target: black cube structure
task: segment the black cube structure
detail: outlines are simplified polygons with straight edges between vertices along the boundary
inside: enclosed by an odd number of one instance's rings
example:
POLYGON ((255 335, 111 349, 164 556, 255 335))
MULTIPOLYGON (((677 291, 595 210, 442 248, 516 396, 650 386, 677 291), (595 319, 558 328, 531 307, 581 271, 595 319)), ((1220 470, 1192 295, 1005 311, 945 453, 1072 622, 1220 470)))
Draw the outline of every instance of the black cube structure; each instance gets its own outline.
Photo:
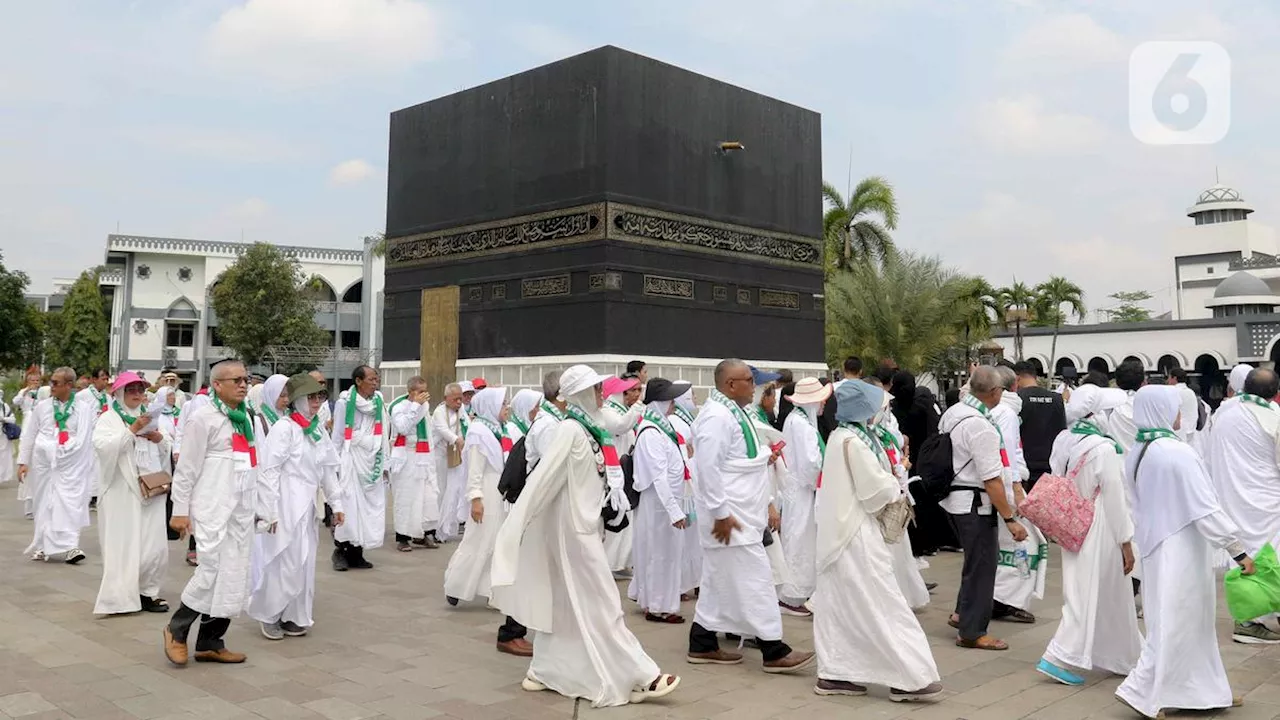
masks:
POLYGON ((730 356, 785 362, 821 362, 823 357, 821 131, 819 114, 608 45, 579 55, 391 114, 387 217, 384 360, 434 364, 486 358, 507 362, 598 354, 717 359, 730 356))

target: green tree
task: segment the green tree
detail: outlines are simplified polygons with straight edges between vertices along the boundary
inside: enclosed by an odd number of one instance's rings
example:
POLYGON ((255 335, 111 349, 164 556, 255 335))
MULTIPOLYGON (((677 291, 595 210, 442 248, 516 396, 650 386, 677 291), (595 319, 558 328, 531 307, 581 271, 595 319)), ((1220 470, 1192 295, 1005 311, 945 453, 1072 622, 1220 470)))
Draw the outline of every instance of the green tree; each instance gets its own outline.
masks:
POLYGON ((974 342, 986 339, 995 323, 1003 322, 1003 310, 1000 293, 983 278, 975 277, 966 279, 966 288, 961 297, 962 307, 962 320, 964 327, 963 369, 967 369, 970 357, 970 351, 974 342))
POLYGON ((27 353, 39 331, 33 323, 32 308, 26 303, 25 294, 30 279, 24 272, 7 269, 0 253, 0 369, 23 367, 30 362, 39 360, 39 356, 32 357, 27 353))
POLYGON ((1151 311, 1139 304, 1152 299, 1152 295, 1145 291, 1127 291, 1114 293, 1108 297, 1118 302, 1115 307, 1104 310, 1107 314, 1110 322, 1122 323, 1143 322, 1151 319, 1151 311))
POLYGON ((1056 348, 1059 332, 1067 314, 1073 315, 1082 322, 1085 315, 1084 293, 1079 286, 1060 276, 1051 276, 1048 280, 1035 287, 1037 315, 1052 319, 1053 334, 1051 344, 1050 363, 1056 363, 1056 348), (1062 310, 1065 304, 1067 310, 1062 310))
POLYGON ((835 363, 848 356, 871 358, 893 357, 901 366, 918 371, 933 367, 941 355, 961 342, 967 305, 962 300, 972 289, 971 280, 943 266, 938 258, 903 251, 881 264, 863 258, 850 265, 847 272, 838 273, 827 282, 826 350, 829 363, 835 363))
POLYGON ((260 364, 272 345, 290 345, 306 347, 328 346, 327 333, 314 322, 315 300, 309 292, 311 281, 305 277, 297 259, 287 256, 275 246, 267 243, 255 243, 217 277, 212 294, 212 306, 218 317, 218 331, 225 345, 234 350, 248 365, 260 364))
POLYGON ((824 183, 823 188, 825 211, 823 220, 825 252, 825 266, 829 276, 834 270, 849 268, 857 261, 864 259, 882 261, 893 256, 897 251, 889 231, 896 230, 899 218, 898 207, 892 186, 883 177, 874 176, 863 179, 853 190, 847 200, 829 183, 824 183))
POLYGON ((1023 340, 1022 331, 1024 326, 1032 317, 1032 312, 1037 302, 1037 294, 1033 288, 1016 280, 1012 285, 998 290, 1000 301, 1002 321, 1006 329, 1011 322, 1015 329, 1015 351, 1016 359, 1021 360, 1023 356, 1023 340))
POLYGON ((43 314, 42 318, 44 331, 43 350, 43 364, 45 368, 50 369, 71 365, 63 354, 62 347, 63 319, 60 311, 50 311, 43 314))
MULTIPOLYGON (((94 368, 107 366, 109 325, 106 308, 99 285, 101 267, 83 271, 70 288, 56 322, 56 334, 48 335, 55 350, 52 355, 57 361, 56 365, 65 365, 76 369, 80 373, 88 373, 94 368)), ((46 362, 53 363, 47 353, 46 362)))

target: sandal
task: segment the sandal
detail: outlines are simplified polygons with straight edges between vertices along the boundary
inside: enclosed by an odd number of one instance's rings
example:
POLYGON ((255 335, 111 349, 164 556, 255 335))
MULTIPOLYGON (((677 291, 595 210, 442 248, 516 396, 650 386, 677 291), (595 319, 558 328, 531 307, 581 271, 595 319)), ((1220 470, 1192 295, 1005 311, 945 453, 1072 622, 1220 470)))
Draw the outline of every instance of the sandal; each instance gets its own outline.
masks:
POLYGON ((1034 624, 1036 621, 1034 615, 1020 608, 1011 608, 1008 612, 997 617, 993 617, 993 619, 1003 621, 1024 624, 1034 624))
POLYGON ((644 617, 646 621, 657 623, 670 624, 684 624, 687 620, 678 614, 658 614, 646 612, 644 617))
POLYGON ((957 638, 956 645, 963 648, 996 651, 1004 651, 1009 649, 1009 646, 1003 641, 988 635, 985 635, 975 640, 966 640, 962 638, 957 638))
POLYGON ((958 630, 960 626, 959 621, 959 615, 953 615, 949 617, 948 624, 951 627, 958 630))
POLYGON ((681 680, 679 676, 668 674, 662 674, 645 688, 633 690, 630 696, 630 703, 641 703, 647 700, 661 698, 673 692, 679 685, 681 680))
POLYGON ((198 567, 197 553, 193 551, 189 551, 186 555, 186 565, 193 567, 198 567))
POLYGON ((408 542, 397 543, 396 549, 400 552, 407 553, 412 551, 412 548, 408 542))

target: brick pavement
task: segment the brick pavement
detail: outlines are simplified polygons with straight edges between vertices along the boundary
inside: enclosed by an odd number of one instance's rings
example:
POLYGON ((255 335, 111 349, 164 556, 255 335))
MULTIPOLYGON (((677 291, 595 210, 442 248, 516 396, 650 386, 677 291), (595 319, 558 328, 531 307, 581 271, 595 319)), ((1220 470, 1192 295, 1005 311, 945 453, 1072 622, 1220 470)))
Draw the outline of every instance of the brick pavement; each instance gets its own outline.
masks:
MULTIPOLYGON (((1052 568, 1047 598, 1035 608, 1041 621, 1032 626, 995 624, 1012 649, 1004 654, 956 649, 945 611, 958 577, 959 555, 940 555, 925 575, 941 583, 932 605, 920 614, 948 691, 942 701, 929 705, 892 704, 880 692, 866 698, 820 698, 812 693, 813 676, 768 676, 760 671, 758 653, 738 667, 688 666, 683 660, 687 627, 648 624, 628 604, 628 622, 663 670, 683 675, 681 689, 661 702, 599 711, 547 693, 529 694, 519 688, 526 662, 493 651, 499 615, 480 606, 447 607, 442 594, 442 576, 451 548, 400 554, 387 547, 369 554, 377 569, 336 574, 324 563, 317 574, 316 625, 309 637, 270 643, 246 617, 233 623, 228 646, 250 655, 244 666, 170 668, 159 649, 163 617, 147 614, 97 619, 91 612, 101 572, 95 528, 82 537, 89 560, 77 567, 29 562, 19 553, 29 541, 30 524, 20 516, 13 486, 0 490, 0 718, 172 719, 237 718, 360 720, 367 718, 492 720, 597 717, 618 720, 637 718, 817 719, 827 717, 999 720, 1027 717, 1054 720, 1135 717, 1111 697, 1120 679, 1093 675, 1083 688, 1068 688, 1043 679, 1032 668, 1057 624, 1060 572, 1052 568)), ((1224 658, 1237 693, 1246 693, 1246 706, 1224 714, 1234 720, 1280 717, 1280 648, 1232 645, 1225 618, 1219 625, 1224 658)), ((188 573, 181 544, 172 542, 165 597, 175 604, 188 573)), ((784 617, 788 642, 801 649, 813 648, 810 622, 784 617)))

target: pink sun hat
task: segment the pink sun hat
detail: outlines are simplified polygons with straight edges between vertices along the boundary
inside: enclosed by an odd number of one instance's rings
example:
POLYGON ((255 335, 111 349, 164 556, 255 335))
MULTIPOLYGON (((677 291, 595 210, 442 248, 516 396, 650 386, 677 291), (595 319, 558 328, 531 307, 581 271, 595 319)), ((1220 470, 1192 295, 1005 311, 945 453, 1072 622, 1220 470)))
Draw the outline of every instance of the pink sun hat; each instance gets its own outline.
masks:
POLYGON ((639 382, 638 378, 623 379, 616 377, 610 377, 603 382, 602 393, 605 398, 624 393, 637 386, 639 382))
POLYGON ((111 389, 113 394, 130 384, 139 383, 146 385, 146 381, 133 372, 129 371, 125 371, 118 374, 114 380, 111 389))

